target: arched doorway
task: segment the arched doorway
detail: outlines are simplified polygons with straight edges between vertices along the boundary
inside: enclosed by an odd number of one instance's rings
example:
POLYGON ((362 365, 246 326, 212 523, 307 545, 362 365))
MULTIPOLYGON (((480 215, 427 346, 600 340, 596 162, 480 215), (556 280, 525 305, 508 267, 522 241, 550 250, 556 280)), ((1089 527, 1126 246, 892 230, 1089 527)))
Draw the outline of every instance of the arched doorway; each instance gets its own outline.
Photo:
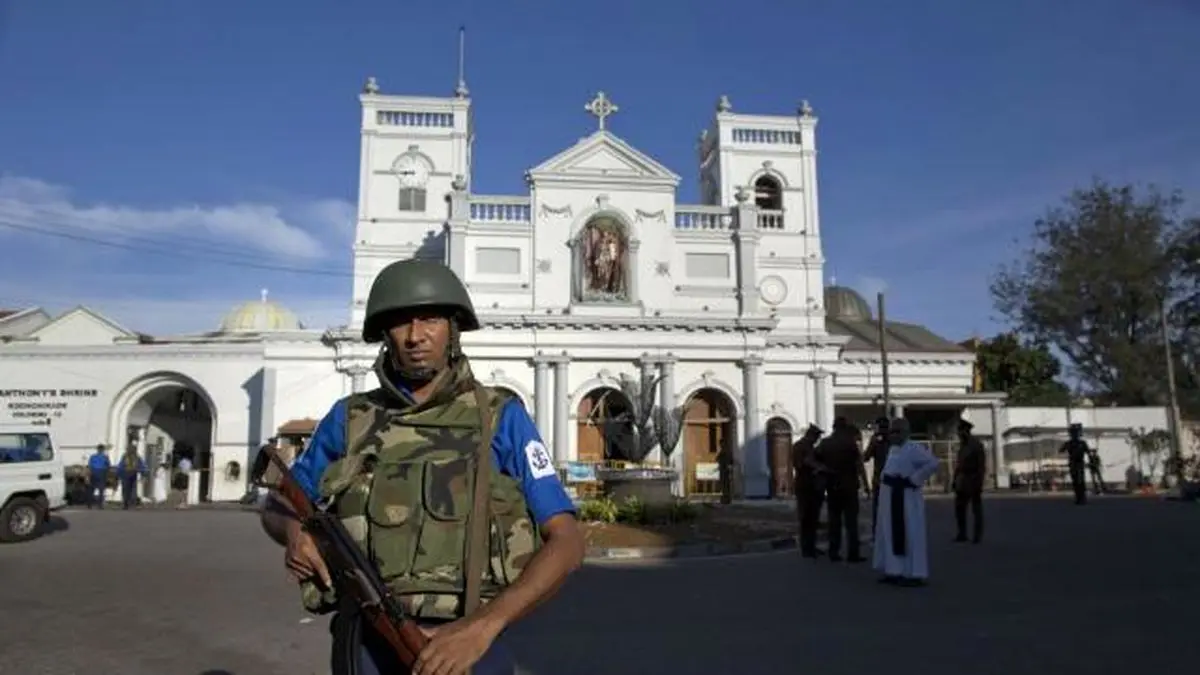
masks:
POLYGON ((155 480, 168 483, 158 487, 187 488, 176 473, 185 458, 199 476, 199 493, 201 501, 208 501, 211 495, 212 445, 215 426, 213 405, 207 393, 189 378, 172 372, 148 377, 128 387, 118 399, 120 405, 114 411, 120 435, 120 444, 114 448, 114 454, 118 456, 133 447, 145 463, 150 475, 143 481, 142 497, 155 497, 155 480))
POLYGON ((523 397, 516 391, 512 388, 500 385, 490 385, 488 386, 498 394, 515 400, 522 404, 523 407, 527 407, 523 397))
POLYGON ((591 391, 580 401, 577 411, 577 461, 595 463, 623 459, 621 448, 627 434, 632 433, 629 418, 631 406, 627 398, 619 390, 609 387, 601 387, 591 391))
POLYGON ((719 495, 724 502, 732 498, 732 476, 730 471, 736 439, 734 424, 736 418, 734 406, 726 395, 714 389, 701 389, 690 397, 685 407, 683 438, 685 469, 685 490, 688 495, 719 495))
POLYGON ((791 450, 793 435, 792 425, 786 420, 780 417, 773 417, 766 423, 767 444, 771 478, 770 487, 770 498, 788 497, 793 494, 791 470, 791 450))

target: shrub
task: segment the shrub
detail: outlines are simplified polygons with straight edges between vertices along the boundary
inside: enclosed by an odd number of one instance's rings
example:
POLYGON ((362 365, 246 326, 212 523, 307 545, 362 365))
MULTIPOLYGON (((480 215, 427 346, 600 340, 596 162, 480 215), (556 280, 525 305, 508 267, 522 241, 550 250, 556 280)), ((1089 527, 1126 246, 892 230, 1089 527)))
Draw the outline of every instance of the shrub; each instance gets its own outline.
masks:
POLYGON ((610 497, 582 500, 577 506, 578 518, 584 522, 619 523, 636 526, 641 525, 686 523, 696 520, 700 513, 700 507, 685 500, 676 500, 670 503, 649 505, 634 497, 628 498, 619 504, 610 497))
POLYGON ((610 499, 606 498, 590 499, 582 501, 578 504, 577 512, 580 520, 586 522, 590 522, 611 523, 616 521, 618 508, 616 504, 610 499))

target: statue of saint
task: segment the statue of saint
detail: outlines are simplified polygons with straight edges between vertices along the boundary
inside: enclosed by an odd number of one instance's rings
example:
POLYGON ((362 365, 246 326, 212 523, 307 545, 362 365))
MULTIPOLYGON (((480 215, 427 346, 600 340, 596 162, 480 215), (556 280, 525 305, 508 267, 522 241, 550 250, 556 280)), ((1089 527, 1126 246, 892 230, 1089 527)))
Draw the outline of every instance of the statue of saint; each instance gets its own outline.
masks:
POLYGON ((580 256, 583 299, 626 300, 627 241, 622 227, 618 221, 602 216, 592 220, 585 226, 580 238, 581 251, 580 256))

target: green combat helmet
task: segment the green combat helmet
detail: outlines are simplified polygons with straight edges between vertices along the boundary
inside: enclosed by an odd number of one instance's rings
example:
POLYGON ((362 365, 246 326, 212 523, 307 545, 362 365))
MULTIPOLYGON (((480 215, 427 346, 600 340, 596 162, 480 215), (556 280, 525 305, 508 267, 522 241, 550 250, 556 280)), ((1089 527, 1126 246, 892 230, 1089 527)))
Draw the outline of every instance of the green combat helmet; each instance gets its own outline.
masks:
POLYGON ((468 291, 453 271, 441 263, 425 260, 410 259, 393 262, 380 271, 372 283, 367 302, 362 337, 366 343, 378 343, 383 339, 384 327, 379 324, 381 317, 389 312, 424 307, 444 307, 456 310, 457 323, 460 331, 472 331, 480 328, 468 291))

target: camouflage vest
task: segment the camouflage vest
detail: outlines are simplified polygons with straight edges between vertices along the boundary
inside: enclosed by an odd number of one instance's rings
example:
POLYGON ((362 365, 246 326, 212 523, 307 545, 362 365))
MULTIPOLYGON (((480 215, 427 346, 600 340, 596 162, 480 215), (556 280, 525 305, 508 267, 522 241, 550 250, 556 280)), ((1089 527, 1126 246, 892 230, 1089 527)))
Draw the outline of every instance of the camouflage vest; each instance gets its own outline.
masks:
MULTIPOLYGON (((389 383, 382 359, 376 368, 385 387, 348 398, 346 456, 329 466, 320 480, 320 491, 373 562, 405 610, 413 617, 449 620, 463 615, 464 579, 470 515, 474 504, 474 479, 482 438, 482 414, 491 415, 493 423, 506 397, 486 387, 487 410, 479 410, 474 389, 475 381, 464 358, 429 401, 415 406, 389 383)), ((516 579, 541 542, 527 508, 519 481, 500 473, 489 450, 485 459, 491 466, 490 502, 488 506, 490 563, 485 566, 481 595, 485 602, 516 579)), ((303 584, 304 607, 319 614, 337 608, 332 593, 321 594, 314 585, 303 584)))

